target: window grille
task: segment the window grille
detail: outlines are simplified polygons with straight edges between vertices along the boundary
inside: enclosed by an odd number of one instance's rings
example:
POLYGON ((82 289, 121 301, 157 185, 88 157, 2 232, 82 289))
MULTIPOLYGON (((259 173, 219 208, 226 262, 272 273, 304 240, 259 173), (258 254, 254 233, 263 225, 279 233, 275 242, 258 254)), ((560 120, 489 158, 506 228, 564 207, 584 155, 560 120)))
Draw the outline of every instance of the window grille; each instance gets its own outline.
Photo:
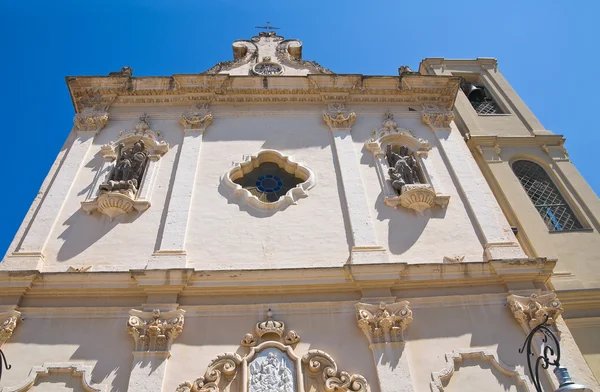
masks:
POLYGON ((267 203, 272 203, 278 201, 281 196, 285 195, 288 191, 304 181, 283 169, 276 163, 270 162, 264 162, 251 171, 245 174, 234 182, 240 185, 247 190, 261 201, 267 203))
POLYGON ((472 106, 478 115, 503 114, 502 110, 490 95, 486 88, 482 86, 469 83, 465 83, 461 86, 463 91, 469 100, 472 106))
POLYGON ((524 160, 520 160, 513 163, 512 168, 515 174, 520 181, 523 187, 550 231, 560 231, 577 229, 581 229, 582 225, 577 219, 556 186, 547 173, 541 166, 533 162, 524 160))

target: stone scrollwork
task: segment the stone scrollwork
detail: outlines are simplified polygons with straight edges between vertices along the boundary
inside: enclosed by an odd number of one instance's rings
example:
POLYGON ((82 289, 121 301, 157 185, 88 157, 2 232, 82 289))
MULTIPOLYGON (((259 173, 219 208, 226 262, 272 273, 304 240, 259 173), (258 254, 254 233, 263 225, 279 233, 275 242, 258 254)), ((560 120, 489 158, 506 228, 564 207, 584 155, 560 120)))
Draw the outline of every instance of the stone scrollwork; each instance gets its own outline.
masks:
POLYGON ((427 104, 422 105, 422 119, 424 123, 428 125, 433 129, 449 129, 451 122, 455 119, 454 113, 450 110, 441 109, 437 105, 427 104))
POLYGON ((510 295, 507 302, 510 309, 514 316, 525 330, 533 329, 545 321, 545 316, 548 315, 548 324, 553 324, 563 311, 562 305, 553 291, 542 295, 534 294, 530 296, 526 296, 510 295))
POLYGON ((382 128, 373 131, 372 137, 365 144, 366 149, 373 154, 381 185, 384 192, 384 200, 385 204, 395 208, 401 207, 414 210, 423 215, 424 211, 437 205, 443 208, 447 206, 450 197, 442 193, 432 174, 434 170, 426 159, 431 146, 427 141, 421 138, 416 138, 411 130, 400 128, 394 119, 393 114, 388 111, 384 116, 382 128))
POLYGON ((11 337, 17 325, 21 319, 21 313, 15 310, 7 312, 0 313, 0 347, 11 337))
POLYGON ((197 131, 204 132, 208 126, 212 123, 213 119, 212 113, 208 109, 208 104, 196 104, 188 111, 184 112, 181 116, 179 120, 185 131, 197 131))
POLYGON ((352 111, 346 110, 344 103, 333 103, 328 105, 328 107, 323 113, 323 118, 332 131, 337 129, 342 130, 349 130, 352 126, 356 120, 356 113, 352 111))
POLYGON ((244 357, 236 353, 224 353, 209 362, 204 375, 191 382, 183 382, 177 387, 176 392, 223 392, 228 391, 251 392, 303 392, 306 385, 312 385, 311 391, 340 392, 370 392, 367 381, 363 376, 339 370, 337 365, 330 355, 320 350, 308 350, 303 357, 296 355, 294 345, 301 338, 293 329, 284 335, 285 329, 284 323, 273 319, 270 309, 266 320, 257 324, 255 329, 260 338, 264 336, 278 337, 278 340, 266 340, 257 345, 258 339, 252 334, 245 334, 242 345, 250 348, 244 357))
POLYGON ((218 356, 210 362, 204 375, 195 380, 193 383, 187 382, 182 383, 177 387, 176 392, 216 392, 223 391, 222 386, 223 383, 228 384, 235 376, 239 369, 239 366, 243 359, 236 353, 225 353, 218 356))
POLYGON ((369 392, 368 382, 363 376, 356 374, 350 374, 344 371, 339 371, 336 363, 330 355, 320 350, 309 350, 302 358, 302 362, 307 366, 309 377, 320 377, 323 383, 323 389, 328 392, 348 391, 357 392, 369 392))
POLYGON ((135 310, 131 310, 129 319, 127 323, 127 331, 133 337, 135 345, 134 351, 143 352, 169 352, 172 343, 179 335, 183 330, 185 310, 179 310, 164 312, 164 313, 157 309, 151 312, 146 312, 135 310))
POLYGON ((358 325, 368 339, 369 344, 384 343, 404 343, 403 332, 412 321, 412 312, 407 301, 402 301, 397 303, 387 304, 383 302, 377 305, 362 303, 356 304, 358 325))
POLYGON ((122 131, 118 140, 102 146, 100 151, 104 159, 104 163, 92 187, 85 200, 81 203, 84 210, 89 213, 97 210, 111 219, 130 212, 135 209, 141 212, 150 206, 149 198, 157 161, 168 151, 169 145, 160 139, 160 131, 153 131, 150 126, 150 121, 148 115, 144 113, 140 117, 134 129, 129 131, 122 131))

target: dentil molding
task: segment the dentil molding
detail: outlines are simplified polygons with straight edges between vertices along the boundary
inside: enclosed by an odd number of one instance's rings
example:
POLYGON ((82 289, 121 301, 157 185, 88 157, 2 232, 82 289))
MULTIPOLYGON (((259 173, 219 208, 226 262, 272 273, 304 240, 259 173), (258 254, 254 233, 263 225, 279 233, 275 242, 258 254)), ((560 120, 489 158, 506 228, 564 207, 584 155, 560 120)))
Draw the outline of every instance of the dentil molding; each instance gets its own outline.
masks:
POLYGON ((363 332, 367 338, 370 345, 378 343, 404 343, 403 332, 413 319, 408 300, 395 303, 389 304, 382 302, 378 305, 362 303, 356 304, 358 326, 363 332))
POLYGON ((141 352, 169 352, 171 345, 183 330, 185 311, 181 309, 165 312, 156 309, 151 312, 147 312, 136 310, 131 310, 129 319, 127 323, 127 332, 133 337, 135 345, 134 351, 141 352))
POLYGON ((526 330, 532 329, 544 322, 546 315, 548 315, 548 324, 554 324, 556 320, 561 314, 563 310, 561 303, 554 292, 550 292, 542 295, 534 294, 527 296, 512 295, 508 296, 508 304, 511 311, 516 319, 523 327, 526 330))

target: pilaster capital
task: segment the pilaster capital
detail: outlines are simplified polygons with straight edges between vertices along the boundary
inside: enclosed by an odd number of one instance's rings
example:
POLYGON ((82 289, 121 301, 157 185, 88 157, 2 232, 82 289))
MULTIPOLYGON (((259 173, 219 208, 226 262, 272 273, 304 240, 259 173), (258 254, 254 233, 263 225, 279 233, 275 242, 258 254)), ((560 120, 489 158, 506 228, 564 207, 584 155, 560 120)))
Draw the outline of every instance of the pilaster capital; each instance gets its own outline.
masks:
POLYGON ((545 321, 545 316, 548 315, 548 323, 553 324, 563 311, 561 303, 554 292, 543 294, 533 294, 529 296, 510 295, 507 302, 512 313, 525 330, 533 329, 540 324, 545 321))
POLYGON ((455 119, 454 113, 450 110, 440 108, 436 105, 424 104, 426 105, 422 105, 422 121, 433 129, 446 129, 450 128, 451 122, 455 119))
POLYGON ((196 104, 192 105, 191 109, 183 113, 182 114, 179 120, 180 124, 184 127, 184 132, 205 132, 206 128, 212 123, 213 119, 212 113, 208 110, 208 104, 196 104))
POLYGON ((408 301, 395 302, 397 303, 387 304, 384 301, 377 305, 362 303, 356 304, 358 325, 368 339, 370 345, 378 343, 404 343, 403 332, 413 319, 411 310, 408 301))
POLYGON ((21 313, 17 311, 13 310, 12 311, 4 312, 0 313, 0 347, 11 337, 18 323, 21 319, 21 313))
POLYGON ((323 118, 332 131, 335 130, 350 130, 356 119, 356 113, 352 111, 346 110, 344 103, 332 103, 328 105, 328 107, 323 113, 323 118))
POLYGON ((92 133, 96 134, 100 132, 105 126, 108 122, 109 118, 108 112, 100 110, 90 109, 86 108, 81 112, 76 114, 73 120, 75 125, 80 133, 92 133))
POLYGON ((173 342, 183 330, 185 311, 181 309, 165 312, 161 312, 158 308, 151 311, 147 311, 131 310, 129 319, 127 323, 127 332, 133 337, 135 345, 134 351, 139 352, 168 352, 173 342))

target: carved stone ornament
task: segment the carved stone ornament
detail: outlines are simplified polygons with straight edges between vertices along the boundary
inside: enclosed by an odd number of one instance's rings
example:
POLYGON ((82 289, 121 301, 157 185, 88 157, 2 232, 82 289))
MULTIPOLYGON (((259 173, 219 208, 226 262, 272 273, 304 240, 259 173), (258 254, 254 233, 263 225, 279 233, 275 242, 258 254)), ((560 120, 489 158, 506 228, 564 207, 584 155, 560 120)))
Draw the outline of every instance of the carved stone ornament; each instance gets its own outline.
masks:
POLYGON ((92 108, 86 108, 81 112, 76 114, 73 120, 75 125, 80 132, 90 132, 97 133, 104 128, 107 123, 109 119, 108 113, 104 110, 96 110, 92 108))
POLYGON ((12 311, 0 313, 0 347, 11 337, 17 325, 21 319, 21 313, 17 311, 13 310, 12 311))
POLYGON ((450 123, 455 119, 454 113, 450 110, 440 108, 436 105, 428 104, 422 105, 422 119, 424 123, 428 125, 433 129, 446 129, 450 128, 450 123))
POLYGON ((221 181, 225 188, 230 190, 233 199, 242 204, 247 204, 258 209, 267 211, 280 210, 297 203, 298 199, 308 196, 308 190, 316 185, 316 178, 315 173, 302 162, 296 162, 292 156, 287 156, 275 150, 262 150, 258 154, 250 156, 246 156, 242 162, 233 164, 235 165, 221 176, 221 181), (276 163, 281 169, 297 178, 301 182, 291 188, 274 202, 267 202, 263 201, 255 194, 234 181, 258 168, 262 163, 276 163))
MULTIPOLYGON (((277 335, 277 339, 280 340, 283 338, 283 342, 287 345, 295 344, 300 341, 300 337, 296 331, 292 330, 288 331, 285 335, 285 324, 281 321, 275 320, 270 309, 267 313, 267 320, 257 323, 255 327, 255 333, 261 338, 267 337, 267 340, 273 340, 274 335, 277 335)), ((252 333, 247 333, 241 341, 241 345, 247 347, 252 347, 258 344, 258 339, 252 333)))
POLYGON ((204 375, 193 382, 184 382, 177 387, 176 392, 222 392, 226 391, 255 392, 305 392, 304 384, 311 384, 318 389, 311 388, 310 391, 343 392, 349 391, 360 392, 370 392, 367 381, 363 376, 339 370, 337 365, 330 355, 320 350, 310 350, 300 358, 296 354, 291 346, 286 346, 279 342, 267 341, 256 347, 252 347, 247 355, 243 357, 236 353, 225 353, 218 356, 210 362, 204 375))
POLYGON ((333 103, 328 105, 328 107, 323 113, 323 118, 331 130, 337 129, 350 130, 356 119, 356 113, 352 111, 346 110, 344 103, 333 103))
POLYGON ((190 110, 182 114, 179 120, 185 131, 197 131, 204 132, 208 126, 212 123, 213 119, 212 113, 208 109, 208 104, 194 104, 190 110))
POLYGON ((171 344, 179 335, 183 330, 185 311, 181 309, 164 313, 157 309, 149 312, 134 310, 129 311, 130 316, 127 325, 127 331, 133 337, 135 345, 134 351, 143 352, 166 352, 170 351, 171 344))
POLYGON ((563 311, 561 303, 554 292, 550 292, 542 295, 534 294, 527 296, 510 295, 508 298, 508 305, 514 316, 526 331, 534 328, 545 321, 545 315, 548 315, 548 324, 553 324, 563 311))
POLYGON ((356 304, 358 325, 368 339, 369 344, 384 343, 404 343, 403 332, 412 321, 412 312, 407 301, 402 301, 397 303, 387 304, 383 302, 377 305, 362 303, 356 304))
POLYGON ((283 73, 283 67, 279 64, 270 61, 270 56, 269 58, 265 57, 262 62, 257 64, 252 67, 252 72, 257 75, 266 76, 272 76, 279 75, 283 73))
POLYGON ((169 145, 161 140, 160 131, 153 131, 150 127, 149 117, 144 112, 133 130, 127 131, 122 131, 118 140, 102 146, 100 152, 104 158, 103 165, 82 206, 86 212, 91 213, 96 210, 112 219, 135 209, 141 212, 150 206, 149 198, 157 161, 168 151, 169 145))
POLYGON ((428 152, 431 148, 430 143, 421 138, 416 138, 410 129, 399 128, 390 111, 384 114, 382 126, 379 130, 373 130, 372 136, 365 144, 365 148, 373 154, 381 185, 384 192, 384 200, 385 204, 394 208, 402 207, 416 211, 423 215, 424 211, 437 205, 445 209, 450 198, 440 191, 440 185, 434 186, 431 174, 433 168, 427 166, 427 159, 428 152))

